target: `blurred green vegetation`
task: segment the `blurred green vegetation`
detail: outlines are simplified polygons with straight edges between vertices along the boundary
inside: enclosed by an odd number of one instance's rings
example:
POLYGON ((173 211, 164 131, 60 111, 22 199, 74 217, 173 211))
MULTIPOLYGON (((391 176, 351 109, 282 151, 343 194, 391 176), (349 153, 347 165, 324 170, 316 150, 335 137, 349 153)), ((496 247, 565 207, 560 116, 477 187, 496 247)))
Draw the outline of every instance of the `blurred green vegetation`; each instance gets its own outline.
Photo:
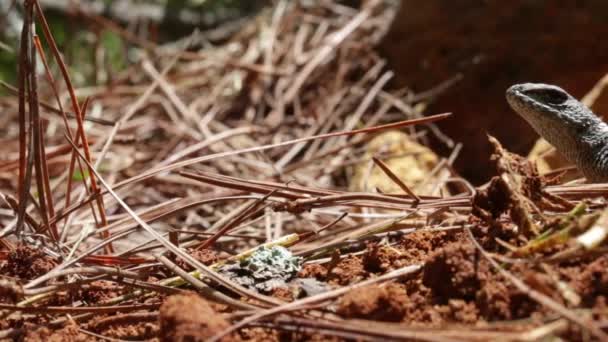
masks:
MULTIPOLYGON (((0 50, 0 79, 5 80, 13 84, 15 83, 17 72, 16 58, 15 54, 4 50, 0 50)), ((3 94, 4 90, 0 88, 0 94, 3 94)))
MULTIPOLYGON (((101 30, 87 22, 74 17, 55 9, 45 10, 45 15, 51 28, 53 36, 70 70, 73 82, 79 86, 83 86, 105 81, 113 75, 122 70, 128 65, 128 50, 129 44, 118 35, 108 30, 101 30), (103 59, 98 58, 103 55, 103 59)), ((155 0, 140 2, 136 0, 127 0, 133 3, 157 4, 165 9, 166 17, 162 22, 156 24, 158 33, 155 37, 163 42, 174 40, 188 34, 196 28, 203 30, 214 28, 224 22, 243 17, 256 11, 269 1, 215 0, 155 0), (171 13, 178 13, 182 10, 186 10, 200 15, 204 20, 197 26, 172 22, 176 18, 169 18, 171 13)), ((18 46, 19 28, 12 27, 13 31, 9 32, 7 23, 10 16, 21 19, 21 7, 17 9, 13 8, 9 13, 0 13, 0 42, 12 48, 12 53, 0 48, 0 79, 16 86, 18 46)), ((46 50, 47 58, 52 61, 51 66, 55 72, 57 67, 52 58, 45 40, 41 32, 41 27, 37 25, 38 33, 46 50)), ((120 0, 98 0, 107 5, 120 0)), ((124 28, 127 23, 120 23, 124 28)), ((4 91, 0 89, 0 95, 4 91)))

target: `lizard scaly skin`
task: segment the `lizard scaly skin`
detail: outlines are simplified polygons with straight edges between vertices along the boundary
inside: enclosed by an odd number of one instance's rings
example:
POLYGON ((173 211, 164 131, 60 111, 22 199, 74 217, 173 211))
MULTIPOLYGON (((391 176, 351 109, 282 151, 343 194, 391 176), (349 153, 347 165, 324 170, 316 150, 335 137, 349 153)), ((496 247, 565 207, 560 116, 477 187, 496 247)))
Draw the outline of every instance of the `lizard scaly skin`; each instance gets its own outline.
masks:
POLYGON ((599 118, 588 108, 565 91, 557 86, 545 84, 525 83, 511 86, 506 92, 506 98, 511 107, 535 129, 537 133, 554 146, 566 159, 575 164, 590 182, 608 182, 608 125, 599 118))

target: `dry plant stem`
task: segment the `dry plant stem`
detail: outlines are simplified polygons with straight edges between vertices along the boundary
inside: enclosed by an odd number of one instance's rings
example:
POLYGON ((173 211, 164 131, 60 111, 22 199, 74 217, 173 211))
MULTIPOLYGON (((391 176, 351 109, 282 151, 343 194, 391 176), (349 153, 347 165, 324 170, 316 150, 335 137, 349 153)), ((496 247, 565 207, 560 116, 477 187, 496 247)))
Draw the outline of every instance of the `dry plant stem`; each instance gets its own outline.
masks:
MULTIPOLYGON (((327 230, 331 228, 348 216, 349 212, 344 212, 338 217, 332 221, 328 223, 322 227, 314 231, 314 234, 317 235, 326 230, 327 230)), ((304 238, 296 242, 299 243, 306 241, 313 236, 311 233, 310 237, 304 238)))
MULTIPOLYGON (((171 243, 151 227, 134 212, 112 189, 89 163, 79 151, 77 151, 83 160, 95 174, 107 191, 126 212, 147 232, 151 235, 166 248, 181 258, 187 263, 211 279, 240 294, 255 298, 263 302, 270 304, 276 304, 275 300, 268 297, 255 294, 239 285, 227 279, 203 264, 171 243)), ((68 142, 73 143, 67 136, 68 142)))
POLYGON ((592 88, 581 100, 584 105, 590 108, 595 104, 596 100, 600 97, 604 90, 608 85, 608 74, 605 74, 592 88))
MULTIPOLYGON (((42 230, 40 226, 36 220, 26 211, 24 216, 24 220, 32 227, 35 232, 41 231, 42 230)), ((5 195, 5 199, 9 205, 13 210, 13 211, 18 212, 19 205, 15 199, 9 195, 5 195)), ((12 229, 13 227, 9 225, 5 229, 0 232, 0 238, 4 238, 12 233, 12 229)))
MULTIPOLYGON (((80 159, 76 158, 76 154, 72 151, 69 164, 67 175, 67 182, 65 199, 65 203, 64 207, 69 207, 71 202, 72 188, 72 182, 74 178, 75 163, 78 163, 79 170, 82 176, 83 189, 89 194, 89 188, 86 179, 84 171, 80 159)), ((76 136, 76 139, 73 138, 71 131, 69 127, 66 122, 66 133, 69 138, 74 140, 77 145, 80 141, 80 135, 76 136)), ((65 234, 69 231, 70 225, 70 216, 65 217, 65 221, 63 233, 65 234)), ((91 202, 90 204, 91 212, 94 218, 97 227, 100 227, 99 222, 93 206, 91 202)), ((86 98, 82 108, 82 112, 86 113, 88 108, 89 100, 90 99, 86 98)), ((63 234, 60 241, 63 241, 65 236, 63 234)), ((111 250, 111 247, 108 247, 108 250, 111 250)), ((102 234, 102 237, 107 237, 102 234)))
MULTIPOLYGON (((82 118, 88 107, 89 102, 89 98, 86 98, 81 110, 77 111, 76 115, 79 117, 78 124, 77 136, 82 141, 83 149, 85 152, 85 156, 89 162, 89 166, 92 163, 89 150, 89 146, 84 129, 82 118)), ((99 212, 100 220, 98 219, 92 204, 91 205, 91 211, 92 215, 95 219, 96 227, 99 228, 107 226, 108 222, 105 213, 105 208, 102 196, 96 198, 97 207, 99 212)), ((74 167, 74 163, 77 159, 75 152, 77 150, 73 150, 70 162, 70 166, 68 174, 68 189, 66 193, 66 208, 69 204, 69 199, 71 192, 71 182, 73 178, 74 167)), ((92 165, 89 169, 89 177, 91 182, 90 186, 93 193, 97 193, 99 190, 96 184, 95 177, 91 171, 92 165)), ((83 191, 89 192, 88 186, 87 186, 85 174, 83 172, 82 178, 84 185, 83 191)), ((106 253, 113 253, 114 250, 112 244, 108 244, 106 247, 106 253)), ((109 237, 107 233, 101 233, 102 238, 107 238, 109 237)), ((75 141, 77 147, 78 140, 75 141)), ((78 158, 78 162, 80 166, 80 161, 78 158)))
POLYGON ((355 138, 350 141, 346 143, 339 145, 322 153, 316 154, 297 162, 291 164, 287 166, 283 169, 283 175, 286 175, 292 173, 297 170, 315 162, 326 157, 334 155, 342 150, 355 146, 359 144, 365 140, 355 138))
POLYGON ((523 333, 503 331, 489 331, 481 329, 443 328, 421 328, 404 326, 404 324, 362 320, 357 319, 345 320, 315 320, 298 317, 278 317, 275 324, 251 324, 280 329, 293 326, 295 331, 305 330, 315 333, 341 337, 356 340, 385 341, 426 341, 439 342, 472 341, 538 341, 538 339, 530 339, 528 333, 523 333))
MULTIPOLYGON (((230 237, 238 239, 250 239, 255 240, 259 242, 262 242, 266 240, 266 238, 259 236, 248 235, 242 234, 225 234, 222 236, 226 237, 230 237)), ((175 232, 178 232, 184 234, 199 235, 206 236, 210 236, 214 235, 214 233, 206 232, 202 232, 193 230, 181 229, 174 229, 175 232)), ((238 230, 239 227, 236 227, 235 230, 238 230)), ((248 222, 247 225, 249 224, 248 222)))
MULTIPOLYGON (((147 87, 140 97, 132 104, 128 108, 124 114, 114 126, 112 130, 108 136, 101 153, 95 165, 96 169, 101 164, 114 141, 117 133, 121 126, 123 125, 143 106, 159 85, 159 81, 155 81, 147 87)), ((159 76, 164 77, 173 67, 178 59, 179 54, 173 58, 161 72, 159 76)))
POLYGON ((327 36, 323 46, 319 50, 303 68, 301 72, 298 74, 290 88, 285 92, 284 97, 285 104, 292 102, 309 76, 336 48, 340 44, 366 20, 371 15, 371 11, 368 9, 360 12, 345 25, 342 29, 327 36))
POLYGON ((199 128, 203 136, 198 136, 195 138, 200 139, 203 137, 208 138, 211 134, 207 127, 199 127, 200 118, 184 104, 182 100, 178 97, 173 88, 154 67, 147 59, 142 64, 143 69, 159 86, 173 105, 187 122, 199 128))
MULTIPOLYGON (((279 210, 290 210, 303 209, 309 207, 316 207, 337 205, 337 203, 354 207, 371 207, 403 210, 410 209, 414 203, 412 199, 403 198, 399 196, 369 193, 353 193, 322 190, 311 188, 306 188, 295 185, 288 186, 277 183, 244 180, 229 176, 192 174, 187 172, 180 172, 180 175, 203 182, 223 187, 263 194, 269 191, 280 189, 273 194, 274 197, 281 197, 292 201, 274 209, 279 210), (301 192, 306 195, 300 195, 293 192, 301 192), (365 200, 372 201, 373 203, 364 202, 365 200), (396 206, 391 207, 392 203, 396 206)), ((457 206, 470 207, 470 195, 444 198, 423 197, 417 209, 446 208, 457 206)))
MULTIPOLYGON (((55 107, 48 103, 44 101, 39 99, 39 105, 46 110, 53 113, 57 114, 61 116, 66 116, 70 118, 76 118, 72 113, 66 112, 60 109, 55 107)), ((85 117, 84 120, 101 125, 108 126, 113 126, 114 122, 98 118, 89 117, 85 117)), ((2 80, 0 80, 0 86, 1 86, 11 93, 18 96, 19 92, 18 89, 2 80)))
MULTIPOLYGON (((138 280, 124 279, 118 277, 114 278, 108 277, 104 274, 95 276, 80 279, 72 281, 68 283, 58 283, 54 285, 50 285, 30 290, 24 290, 23 292, 24 296, 32 298, 43 295, 49 294, 49 295, 58 293, 56 291, 71 289, 80 289, 84 286, 88 285, 95 281, 107 279, 121 283, 125 283, 131 286, 137 286, 133 284, 138 280)), ((20 307, 25 307, 22 301, 16 305, 20 307)))
MULTIPOLYGON (((443 119, 451 115, 451 113, 443 113, 419 119, 407 120, 389 124, 349 131, 337 132, 296 139, 279 143, 270 144, 257 147, 253 147, 232 151, 222 152, 200 157, 189 159, 169 165, 144 172, 138 175, 122 181, 113 185, 114 189, 118 189, 127 185, 147 179, 161 173, 187 166, 216 159, 245 153, 262 151, 307 141, 345 135, 351 135, 365 133, 376 132, 388 129, 394 129, 411 125, 427 123, 443 119)), ((96 198, 108 193, 107 189, 97 194, 93 194, 79 203, 73 204, 70 208, 65 208, 63 212, 57 215, 57 220, 62 219, 66 215, 78 209, 83 205, 90 202, 96 198)))
MULTIPOLYGON (((74 91, 70 77, 53 37, 43 12, 37 0, 33 0, 39 18, 41 22, 45 37, 50 45, 51 50, 60 69, 67 86, 78 125, 77 135, 79 135, 83 145, 84 153, 88 162, 91 181, 91 187, 94 194, 99 192, 94 174, 92 171, 91 158, 86 135, 84 131, 83 116, 74 91)), ((97 196, 96 200, 101 220, 102 227, 103 226, 107 225, 107 221, 102 196, 97 196)), ((110 252, 114 249, 108 244, 108 249, 110 252)), ((73 145, 76 150, 78 145, 73 145)))
POLYGON ((223 303, 235 308, 247 310, 256 310, 256 307, 234 299, 212 288, 200 280, 191 275, 164 256, 161 255, 156 258, 170 270, 179 276, 201 292, 203 296, 211 300, 223 303))
MULTIPOLYGON (((158 312, 148 312, 126 313, 100 319, 95 321, 90 328, 100 331, 101 330, 105 330, 114 326, 115 327, 126 325, 128 325, 133 322, 158 322, 159 314, 158 312)), ((81 331, 97 338, 115 342, 123 342, 126 340, 119 340, 91 332, 87 332, 82 329, 78 329, 81 331)), ((139 341, 144 340, 148 340, 146 331, 143 331, 139 334, 134 336, 132 335, 129 336, 131 341, 135 340, 139 341)))
POLYGON ((109 267, 93 266, 87 267, 76 267, 60 271, 53 274, 52 277, 47 278, 48 280, 74 274, 80 274, 103 275, 113 275, 117 277, 130 278, 137 279, 142 277, 140 274, 126 270, 118 269, 109 267))
POLYGON ((414 274, 422 269, 422 265, 410 265, 385 274, 376 278, 363 281, 359 283, 343 287, 338 289, 325 292, 321 294, 294 301, 271 309, 263 310, 256 314, 237 323, 217 334, 207 341, 211 342, 218 341, 223 337, 238 329, 239 329, 251 323, 266 317, 278 314, 297 310, 308 305, 326 301, 333 299, 355 289, 378 283, 387 281, 405 276, 414 274))
POLYGON ((259 208, 269 197, 273 195, 274 190, 268 194, 258 200, 253 202, 250 206, 244 210, 230 222, 229 222, 223 227, 218 230, 218 232, 205 241, 198 249, 202 250, 208 248, 218 240, 221 236, 225 234, 233 228, 243 222, 248 218, 254 216, 258 213, 264 209, 259 210, 259 208))
POLYGON ((486 260, 504 277, 514 285, 521 291, 538 303, 558 313, 559 315, 580 326, 598 338, 603 341, 608 341, 608 335, 599 327, 591 321, 585 319, 552 299, 546 295, 533 289, 500 266, 494 259, 492 259, 474 237, 470 229, 465 229, 470 240, 481 253, 486 260))
MULTIPOLYGON (((306 198, 305 196, 287 192, 293 190, 289 187, 281 184, 267 185, 260 182, 251 182, 248 184, 247 180, 242 180, 227 176, 203 174, 195 174, 188 172, 179 172, 180 175, 187 178, 214 185, 244 191, 263 194, 268 192, 274 190, 273 197, 280 197, 292 200, 306 198)), ((314 195, 328 195, 325 193, 317 193, 314 195)))
POLYGON ((379 167, 380 167, 385 174, 397 185, 406 193, 414 198, 413 206, 415 207, 421 200, 408 186, 401 181, 398 176, 394 174, 386 164, 382 161, 375 157, 372 157, 373 162, 379 167))
POLYGON ((169 157, 156 165, 161 166, 168 165, 187 156, 203 149, 215 143, 226 139, 234 136, 245 135, 250 135, 258 132, 262 132, 262 128, 256 127, 238 127, 240 128, 230 129, 225 131, 208 137, 204 140, 179 151, 179 152, 173 154, 169 157))
MULTIPOLYGON (((153 250, 163 246, 159 244, 149 245, 156 240, 152 239, 140 244, 140 245, 120 254, 123 255, 128 255, 153 250)), ((200 245, 200 241, 193 241, 194 238, 186 238, 181 240, 183 248, 190 247, 195 247, 200 245)), ((261 237, 227 234, 222 237, 229 237, 233 236, 241 238, 260 240, 264 241, 266 239, 261 237)), ((259 196, 232 196, 232 199, 259 199, 259 196)), ((215 235, 215 233, 207 232, 200 232, 196 233, 188 230, 188 234, 211 236, 215 235)), ((249 221, 240 226, 235 227, 234 230, 237 231, 242 228, 247 227, 255 222, 255 220, 249 221)), ((223 223, 216 226, 221 226, 229 220, 218 220, 212 227, 207 230, 214 231, 217 223, 223 223)), ((229 214, 221 218, 229 217, 232 219, 234 215, 229 214)), ((241 210, 235 209, 232 213, 239 213, 241 210)), ((217 201, 216 199, 208 201, 209 203, 217 201)), ((227 197, 219 200, 225 200, 230 199, 227 197)), ((261 215, 258 219, 263 219, 261 215)), ((249 202, 244 203, 248 204, 249 202)))
MULTIPOLYGON (((36 148, 36 174, 41 173, 37 176, 38 188, 40 193, 41 201, 47 203, 42 203, 43 219, 48 228, 49 217, 53 217, 55 212, 49 177, 48 164, 47 164, 45 143, 44 136, 44 128, 41 122, 39 108, 37 89, 37 77, 34 71, 31 84, 32 92, 29 97, 30 102, 34 105, 32 112, 35 125, 33 129, 36 129, 34 141, 38 148, 36 148)), ((30 58, 35 69, 37 59, 36 58, 39 40, 34 31, 32 42, 30 49, 31 56, 30 58), (33 48, 35 45, 36 49, 33 48)), ((59 234, 55 225, 50 228, 51 237, 54 241, 58 241, 59 234)))
MULTIPOLYGON (((367 225, 359 229, 353 231, 347 234, 342 235, 335 238, 326 243, 326 245, 330 246, 343 243, 349 240, 359 240, 375 234, 382 233, 388 231, 394 230, 397 225, 404 220, 416 212, 411 212, 394 219, 385 220, 367 225)), ((320 248, 324 247, 324 245, 321 245, 320 248)), ((322 248, 321 252, 325 251, 322 248)))
MULTIPOLYGON (((371 104, 377 93, 388 81, 392 77, 392 73, 386 73, 384 78, 376 81, 374 86, 365 95, 362 99, 352 92, 347 92, 342 103, 339 104, 340 107, 331 115, 334 121, 330 125, 339 125, 340 117, 347 122, 342 125, 346 130, 353 129, 360 121, 360 119, 366 110, 371 104), (356 101, 360 103, 356 106, 353 114, 346 117, 347 113, 352 110, 350 106, 355 106, 356 101), (339 117, 336 113, 340 113, 339 117)), ((369 81, 375 80, 377 76, 382 70, 384 62, 377 62, 373 67, 369 69, 357 83, 357 85, 363 86, 369 81)), ((338 144, 344 144, 348 137, 338 137, 327 142, 321 152, 338 144)), ((332 164, 339 164, 345 155, 338 155, 332 159, 332 164)), ((382 112, 387 110, 391 107, 390 103, 386 103, 377 111, 382 112)), ((368 123, 368 125, 373 125, 373 123, 368 123)))
MULTIPOLYGON (((362 235, 356 237, 356 239, 352 239, 336 241, 322 242, 295 252, 294 255, 303 257, 310 261, 314 260, 320 262, 319 258, 337 249, 358 250, 367 248, 364 242, 369 241, 377 241, 387 237, 399 237, 416 232, 426 231, 430 232, 434 232, 454 230, 462 230, 463 226, 459 225, 460 226, 454 226, 428 229, 412 228, 408 228, 382 233, 362 235)), ((472 225, 464 225, 467 227, 472 227, 472 225)))
MULTIPOLYGON (((360 120, 363 115, 371 105, 373 101, 381 90, 386 84, 393 76, 393 72, 385 72, 383 76, 379 78, 368 92, 350 118, 346 125, 346 129, 353 129, 360 120)), ((386 111, 392 106, 389 102, 384 107, 386 111)))
MULTIPOLYGON (((126 271, 118 271, 105 267, 82 267, 84 268, 64 269, 48 273, 43 276, 47 280, 64 275, 77 274, 81 273, 86 274, 99 274, 105 277, 108 275, 115 275, 120 279, 131 279, 128 277, 139 278, 141 275, 126 271)), ((62 286, 56 285, 47 287, 49 291, 42 291, 45 289, 37 289, 31 290, 24 286, 24 292, 34 293, 35 294, 15 304, 20 307, 26 307, 51 296, 62 286)), ((132 281, 136 283, 136 280, 132 281)))
MULTIPOLYGON (((288 2, 284 0, 281 0, 275 7, 267 34, 265 49, 263 56, 263 63, 266 70, 272 71, 274 68, 273 50, 277 41, 278 29, 281 19, 285 14, 288 2)), ((271 83, 267 78, 266 83, 271 83)))
MULTIPOLYGON (((48 103, 44 101, 39 99, 39 105, 46 110, 61 116, 66 116, 70 118, 74 118, 74 115, 72 113, 66 112, 61 109, 55 107, 48 103)), ((114 122, 98 118, 89 117, 85 117, 83 120, 106 126, 113 126, 114 122)), ((19 91, 18 89, 2 80, 0 80, 0 86, 4 87, 8 91, 13 94, 19 96, 19 91)))
MULTIPOLYGON (((227 202, 235 200, 247 200, 253 198, 257 199, 258 197, 247 195, 249 196, 224 196, 218 195, 218 197, 211 196, 204 196, 201 198, 186 198, 169 200, 166 204, 157 206, 156 208, 149 208, 138 213, 146 222, 151 223, 159 220, 168 218, 189 209, 211 203, 218 202, 227 202)), ((107 227, 106 227, 101 230, 112 230, 117 233, 121 231, 129 230, 138 226, 129 216, 119 221, 113 223, 107 227)), ((121 255, 125 253, 124 251, 121 255)))
MULTIPOLYGON (((85 253, 76 257, 75 258, 57 266, 56 268, 45 274, 37 278, 32 280, 27 284, 22 287, 25 289, 31 289, 38 285, 43 283, 48 280, 53 279, 56 275, 77 262, 85 259, 87 255, 103 247, 108 243, 119 239, 129 234, 131 232, 122 232, 124 233, 114 234, 109 238, 103 241, 97 245, 91 248, 85 253)), ((46 294, 40 294, 39 296, 45 297, 51 294, 48 293, 46 294)), ((28 300, 28 302, 34 302, 38 299, 31 299, 33 300, 28 300)), ((23 303, 19 303, 20 305, 23 303)))
MULTIPOLYGON (((154 285, 163 287, 170 286, 172 287, 184 285, 188 279, 193 279, 197 281, 197 283, 202 276, 201 272, 197 270, 186 274, 188 275, 184 278, 180 276, 165 279, 154 285)), ((283 302, 271 297, 263 296, 243 288, 242 292, 235 291, 246 297, 250 297, 259 300, 264 305, 281 305, 283 302)), ((262 246, 269 247, 277 245, 287 246, 293 244, 298 241, 299 237, 298 234, 291 234, 278 240, 267 243, 262 246)), ((124 295, 107 300, 102 304, 116 304, 145 294, 144 292, 138 290, 124 295)), ((238 260, 249 255, 254 252, 257 248, 243 252, 236 256, 230 258, 225 261, 238 260)), ((218 267, 222 263, 216 263, 210 267, 213 268, 218 267)), ((221 297, 214 299, 222 301, 221 297)), ((221 283, 225 286, 227 284, 221 283)), ((153 288, 152 290, 157 290, 153 288)))
MULTIPOLYGON (((44 66, 48 80, 48 81, 51 86, 61 114, 66 132, 70 139, 73 139, 72 132, 59 95, 54 78, 48 65, 44 51, 37 36, 33 38, 44 66)), ((65 203, 64 207, 68 207, 70 203, 73 175, 74 170, 75 154, 72 153, 67 175, 68 179, 66 191, 65 203)), ((86 99, 82 109, 83 117, 87 116, 86 115, 88 104, 88 99, 86 99)), ((84 171, 80 160, 77 160, 80 173, 84 176, 84 171)), ((85 177, 82 177, 83 184, 85 189, 88 189, 85 177)), ((66 219, 65 231, 69 230, 68 220, 69 222, 69 216, 66 219)), ((73 140, 78 144, 80 136, 73 140)), ((56 223, 51 226, 55 228, 55 233, 58 234, 56 230, 56 223)), ((54 209, 50 216, 55 217, 54 209)), ((94 215, 94 209, 91 207, 92 211, 94 215)))
POLYGON ((531 330, 525 333, 522 333, 521 340, 526 341, 539 341, 544 339, 548 339, 552 336, 555 336, 566 331, 569 325, 568 320, 562 318, 546 324, 537 328, 531 330))
POLYGON ((28 78, 27 76, 30 71, 31 67, 28 62, 29 57, 28 50, 28 44, 30 36, 29 32, 32 19, 31 3, 28 3, 30 7, 26 6, 21 38, 18 81, 19 93, 19 168, 18 191, 18 202, 19 204, 16 231, 18 234, 22 232, 24 220, 31 183, 31 170, 28 166, 28 157, 32 155, 27 153, 27 135, 26 124, 27 118, 25 104, 28 85, 28 78))
POLYGON ((116 305, 101 307, 91 307, 55 306, 33 307, 24 307, 0 303, 0 309, 5 310, 16 311, 26 313, 57 314, 72 314, 89 313, 100 314, 118 312, 125 312, 143 310, 150 310, 157 309, 161 304, 149 304, 127 305, 122 306, 116 305))
MULTIPOLYGON (((44 66, 47 78, 52 88, 60 110, 63 115, 62 116, 66 130, 71 134, 70 129, 67 118, 63 109, 55 83, 55 82, 49 67, 42 47, 38 36, 34 36, 34 42, 36 47, 44 66)), ((51 189, 48 183, 48 167, 45 173, 47 182, 45 183, 47 191, 50 200, 49 202, 50 216, 51 218, 55 216, 55 212, 53 207, 51 189)), ((55 223, 49 227, 53 233, 56 240, 60 239, 59 238, 59 233, 55 223)), ((43 150, 43 155, 47 155, 46 154, 43 150)), ((83 172, 81 166, 80 168, 81 172, 83 172)), ((69 187, 67 193, 69 196, 69 187)), ((46 156, 43 160, 47 160, 46 156)), ((48 225, 48 221, 44 223, 48 225)), ((67 202, 66 206, 70 204, 67 202)), ((44 147, 44 144, 41 145, 44 147)))
MULTIPOLYGON (((48 168, 45 159, 43 158, 44 150, 43 134, 38 111, 37 96, 37 82, 35 73, 32 73, 33 77, 30 83, 31 93, 34 95, 30 97, 30 110, 32 122, 31 128, 33 132, 34 164, 35 168, 37 188, 39 197, 40 208, 42 219, 46 227, 49 227, 49 216, 52 210, 52 201, 50 192, 50 188, 48 176, 48 168)), ((51 229, 49 235, 53 241, 58 241, 58 231, 51 229)))
MULTIPOLYGON (((56 268, 52 271, 32 281, 23 287, 28 289, 54 278, 62 270, 80 261, 83 261, 87 258, 94 252, 104 247, 104 246, 112 241, 117 240, 131 233, 136 224, 135 222, 125 229, 127 230, 117 231, 108 239, 103 240, 80 255, 71 260, 67 260, 61 265, 56 268)), ((253 196, 232 196, 234 197, 213 198, 202 200, 194 201, 179 208, 174 211, 170 211, 153 216, 147 215, 150 209, 140 214, 146 216, 146 221, 150 223, 167 217, 179 211, 194 207, 194 206, 217 201, 224 201, 242 199, 249 199, 253 196)), ((120 254, 122 255, 128 255, 136 252, 138 248, 134 246, 134 249, 130 251, 126 251, 120 254)), ((112 225, 121 226, 123 222, 118 222, 112 225)), ((110 226, 102 229, 103 230, 108 230, 114 228, 110 226)), ((91 232, 87 237, 88 237, 96 233, 95 232, 91 232)), ((154 238, 148 242, 157 241, 154 238)), ((142 244, 143 245, 147 244, 147 242, 142 244)), ((124 220, 126 223, 127 219, 124 220)))
MULTIPOLYGON (((65 155, 72 150, 71 145, 67 144, 63 144, 58 146, 54 146, 50 151, 46 151, 45 158, 48 160, 65 155)), ((19 160, 11 160, 0 164, 0 172, 5 172, 17 170, 18 172, 19 164, 19 160)))

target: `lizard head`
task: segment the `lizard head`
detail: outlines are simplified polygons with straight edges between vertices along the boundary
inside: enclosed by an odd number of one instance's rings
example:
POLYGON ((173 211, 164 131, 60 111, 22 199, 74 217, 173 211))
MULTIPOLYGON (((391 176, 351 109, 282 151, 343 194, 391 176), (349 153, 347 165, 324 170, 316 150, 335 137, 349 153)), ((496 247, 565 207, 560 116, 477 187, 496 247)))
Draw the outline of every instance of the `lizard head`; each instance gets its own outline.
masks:
POLYGON ((529 121, 534 120, 557 120, 562 123, 569 120, 568 115, 581 110, 582 104, 562 89, 554 85, 530 83, 512 85, 506 92, 506 97, 508 102, 513 109, 525 119, 529 121))
POLYGON ((592 138, 600 134, 604 134, 608 127, 585 106, 561 88, 553 85, 537 83, 525 83, 512 86, 506 91, 506 98, 511 107, 531 125, 538 133, 555 146, 566 143, 572 146, 583 141, 588 137, 592 138))

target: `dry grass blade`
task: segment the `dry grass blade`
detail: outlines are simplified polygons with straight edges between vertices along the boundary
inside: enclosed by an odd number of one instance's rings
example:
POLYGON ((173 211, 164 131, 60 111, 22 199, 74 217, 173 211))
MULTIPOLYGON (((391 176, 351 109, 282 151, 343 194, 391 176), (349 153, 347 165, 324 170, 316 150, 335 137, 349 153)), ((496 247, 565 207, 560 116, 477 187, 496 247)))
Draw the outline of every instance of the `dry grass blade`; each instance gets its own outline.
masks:
MULTIPOLYGON (((184 252, 174 245, 151 227, 144 221, 119 197, 85 158, 85 156, 81 154, 81 152, 75 149, 81 158, 95 174, 107 191, 132 218, 147 232, 166 248, 170 251, 184 260, 192 266, 198 269, 207 276, 221 284, 233 290, 238 293, 252 295, 252 292, 247 290, 236 284, 227 280, 188 254, 184 252)), ((272 304, 276 304, 276 301, 270 301, 264 297, 253 294, 255 298, 264 302, 272 304)), ((75 144, 66 135, 66 139, 75 147, 75 144)))
MULTIPOLYGON (((57 46, 54 39, 44 14, 37 0, 33 0, 33 5, 36 9, 36 13, 42 25, 44 36, 49 44, 54 57, 60 68, 64 81, 67 85, 72 106, 78 126, 77 135, 82 143, 87 161, 91 162, 91 155, 86 134, 84 128, 83 118, 84 116, 79 105, 69 73, 57 46)), ((102 197, 96 197, 97 208, 98 208, 102 226, 107 225, 107 221, 102 197)), ((94 194, 98 192, 97 183, 92 171, 92 166, 89 166, 89 171, 91 183, 91 187, 94 194)), ((112 252, 112 246, 108 244, 108 251, 112 252)), ((78 144, 74 144, 74 148, 77 149, 78 144)))
MULTIPOLYGON (((61 116, 66 116, 70 118, 75 118, 74 114, 67 112, 63 111, 63 109, 57 108, 46 102, 42 100, 39 100, 39 105, 46 110, 61 116)), ((106 126, 113 126, 114 122, 108 120, 97 118, 87 117, 85 116, 84 120, 90 122, 106 126)), ((19 92, 18 89, 2 80, 0 80, 0 85, 9 92, 18 96, 19 92)), ((41 52, 40 54, 41 58, 43 55, 41 52)), ((52 80, 51 84, 55 83, 52 80)))
MULTIPOLYGON (((161 173, 173 170, 191 165, 216 159, 228 157, 251 152, 258 152, 299 143, 302 142, 339 136, 348 136, 358 134, 368 133, 426 123, 432 122, 446 118, 452 114, 449 113, 443 113, 419 119, 407 120, 389 124, 343 132, 337 132, 296 139, 279 143, 272 144, 256 147, 247 148, 234 151, 222 152, 200 157, 188 159, 165 166, 152 169, 130 178, 117 183, 113 186, 116 189, 147 179, 161 173)), ((59 220, 73 211, 103 195, 109 192, 106 190, 97 194, 93 194, 81 202, 73 205, 57 215, 56 219, 59 220)))
POLYGON ((388 176, 405 192, 409 195, 413 197, 415 201, 413 206, 416 206, 421 200, 414 192, 395 175, 385 163, 375 157, 372 158, 372 159, 376 165, 380 167, 384 173, 388 176))

